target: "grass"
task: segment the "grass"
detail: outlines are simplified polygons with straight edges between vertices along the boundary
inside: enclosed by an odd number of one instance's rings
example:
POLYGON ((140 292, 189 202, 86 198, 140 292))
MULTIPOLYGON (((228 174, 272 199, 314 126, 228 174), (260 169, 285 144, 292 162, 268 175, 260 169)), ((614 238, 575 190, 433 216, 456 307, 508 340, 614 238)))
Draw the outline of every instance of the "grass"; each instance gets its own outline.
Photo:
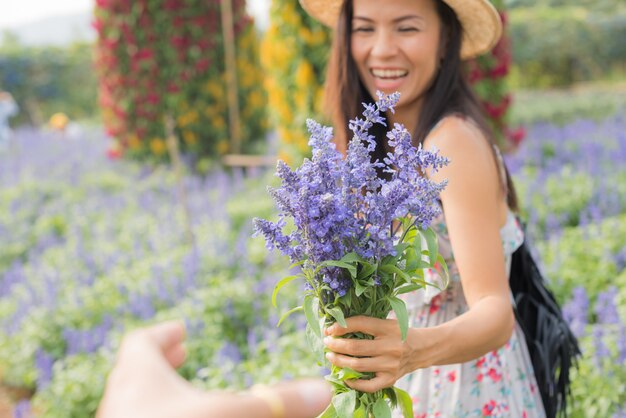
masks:
POLYGON ((626 80, 620 81, 581 83, 568 88, 561 89, 519 90, 513 93, 514 100, 510 115, 511 125, 528 125, 538 122, 549 122, 563 124, 582 118, 586 119, 601 120, 607 116, 619 113, 626 115, 626 80))

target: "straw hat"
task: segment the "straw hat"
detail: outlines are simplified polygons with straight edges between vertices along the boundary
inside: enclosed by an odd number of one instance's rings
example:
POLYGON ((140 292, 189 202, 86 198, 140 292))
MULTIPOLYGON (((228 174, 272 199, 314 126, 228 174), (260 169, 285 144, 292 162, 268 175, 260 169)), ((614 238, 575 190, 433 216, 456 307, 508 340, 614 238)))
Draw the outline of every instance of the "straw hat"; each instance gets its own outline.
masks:
MULTIPOLYGON (((502 31, 502 25, 500 17, 493 5, 487 0, 443 0, 456 14, 463 28, 461 54, 461 59, 468 59, 481 55, 493 48, 500 38, 502 31)), ((336 26, 337 21, 344 0, 299 0, 302 6, 308 14, 322 23, 332 28, 336 26)))

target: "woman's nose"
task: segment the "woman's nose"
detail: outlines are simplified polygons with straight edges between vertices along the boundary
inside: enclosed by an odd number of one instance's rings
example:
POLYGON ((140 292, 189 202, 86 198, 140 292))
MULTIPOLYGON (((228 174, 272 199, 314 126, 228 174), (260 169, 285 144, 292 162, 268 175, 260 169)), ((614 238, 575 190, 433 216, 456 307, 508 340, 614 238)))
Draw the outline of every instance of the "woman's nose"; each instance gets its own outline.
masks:
POLYGON ((397 46, 393 34, 388 31, 379 30, 375 35, 373 40, 373 44, 371 52, 371 56, 378 58, 386 58, 394 56, 397 52, 397 46))

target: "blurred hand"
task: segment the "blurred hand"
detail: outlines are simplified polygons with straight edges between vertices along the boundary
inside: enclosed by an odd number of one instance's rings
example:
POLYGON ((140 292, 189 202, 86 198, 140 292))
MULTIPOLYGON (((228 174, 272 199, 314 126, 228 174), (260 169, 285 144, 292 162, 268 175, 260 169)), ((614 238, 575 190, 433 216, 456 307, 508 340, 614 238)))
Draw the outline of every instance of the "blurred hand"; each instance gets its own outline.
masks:
POLYGON ((397 320, 389 319, 380 319, 364 316, 356 316, 346 319, 347 328, 341 327, 337 322, 325 330, 324 344, 332 351, 325 355, 331 363, 339 367, 348 367, 359 372, 373 372, 376 376, 370 380, 345 380, 346 385, 359 391, 372 393, 394 385, 398 379, 415 370, 413 363, 418 355, 408 342, 412 334, 420 331, 416 329, 409 329, 409 336, 406 341, 402 341, 400 330, 397 320), (346 334, 360 332, 374 336, 374 340, 367 340, 338 338, 346 334))
POLYGON ((119 351, 116 364, 108 378, 104 394, 97 413, 97 418, 245 418, 253 417, 266 418, 305 418, 317 416, 326 408, 331 398, 330 387, 322 380, 301 380, 265 389, 258 393, 208 392, 197 389, 177 374, 174 369, 183 363, 186 354, 182 345, 184 338, 184 326, 178 322, 168 322, 137 330, 125 336, 119 351), (284 415, 280 414, 280 410, 284 410, 284 415))

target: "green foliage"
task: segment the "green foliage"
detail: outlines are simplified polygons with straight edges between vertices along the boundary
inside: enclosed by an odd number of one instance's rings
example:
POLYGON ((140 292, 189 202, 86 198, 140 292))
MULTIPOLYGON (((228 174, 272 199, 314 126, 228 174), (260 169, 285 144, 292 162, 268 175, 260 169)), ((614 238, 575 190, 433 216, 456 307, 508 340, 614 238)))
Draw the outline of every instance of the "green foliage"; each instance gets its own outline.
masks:
POLYGON ((92 52, 90 44, 75 44, 65 48, 55 47, 27 47, 19 44, 5 43, 0 48, 0 89, 12 93, 20 108, 20 113, 14 121, 15 124, 28 123, 38 125, 47 121, 49 117, 58 112, 63 112, 71 119, 95 119, 99 113, 95 98, 97 91, 97 83, 92 68, 92 52))
POLYGON ((575 82, 605 77, 612 71, 624 72, 626 63, 626 46, 622 40, 626 38, 626 7, 621 6, 605 11, 568 4, 560 6, 539 6, 513 9, 510 14, 510 28, 513 45, 513 55, 514 65, 512 77, 514 85, 525 87, 539 87, 571 85, 575 82))

